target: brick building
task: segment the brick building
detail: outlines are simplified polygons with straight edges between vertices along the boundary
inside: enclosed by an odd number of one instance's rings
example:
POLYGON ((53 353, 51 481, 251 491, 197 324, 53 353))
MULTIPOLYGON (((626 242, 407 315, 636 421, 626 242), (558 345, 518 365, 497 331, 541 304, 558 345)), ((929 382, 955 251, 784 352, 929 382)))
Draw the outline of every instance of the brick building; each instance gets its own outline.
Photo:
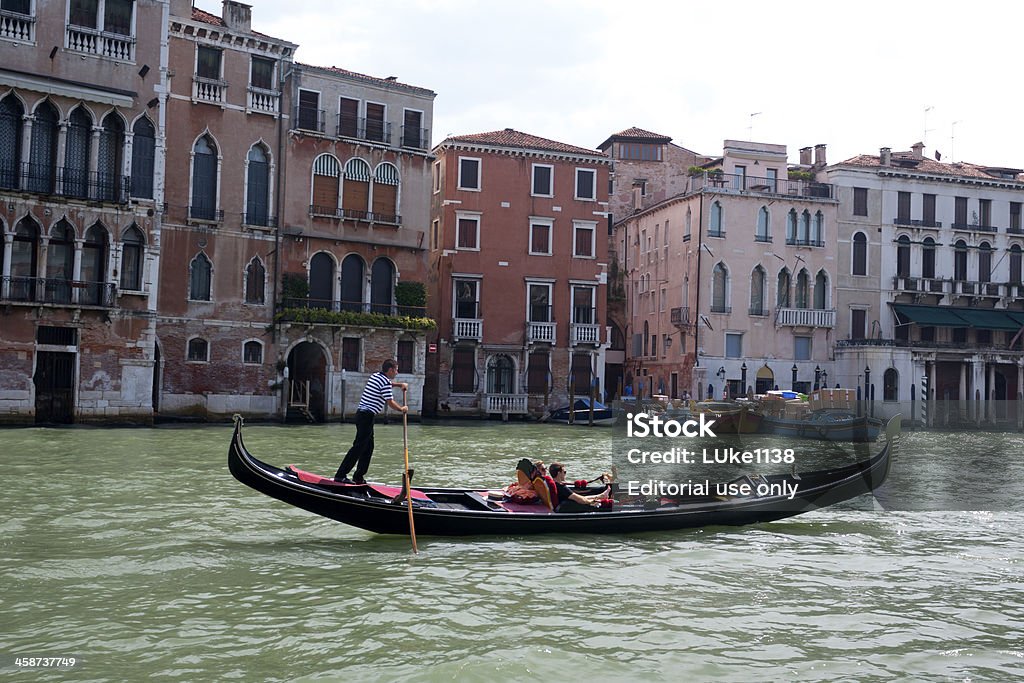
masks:
POLYGON ((542 412, 545 405, 564 404, 570 391, 577 395, 589 395, 593 385, 601 396, 604 390, 604 357, 608 341, 606 323, 608 158, 599 152, 506 129, 494 132, 450 137, 435 147, 430 244, 430 311, 438 322, 437 353, 427 356, 436 368, 436 400, 442 414, 521 414, 542 412))

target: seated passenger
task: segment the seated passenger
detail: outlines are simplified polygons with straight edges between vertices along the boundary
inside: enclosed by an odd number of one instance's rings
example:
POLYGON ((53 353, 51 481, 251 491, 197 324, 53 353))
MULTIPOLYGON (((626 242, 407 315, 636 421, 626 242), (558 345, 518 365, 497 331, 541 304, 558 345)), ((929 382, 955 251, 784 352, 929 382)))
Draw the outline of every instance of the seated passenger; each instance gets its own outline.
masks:
POLYGON ((557 500, 554 504, 554 510, 567 512, 574 511, 582 511, 582 507, 594 507, 598 505, 600 500, 608 497, 611 491, 611 486, 607 487, 602 493, 589 496, 584 496, 574 492, 565 484, 566 470, 564 465, 554 461, 548 469, 554 481, 557 494, 557 500))

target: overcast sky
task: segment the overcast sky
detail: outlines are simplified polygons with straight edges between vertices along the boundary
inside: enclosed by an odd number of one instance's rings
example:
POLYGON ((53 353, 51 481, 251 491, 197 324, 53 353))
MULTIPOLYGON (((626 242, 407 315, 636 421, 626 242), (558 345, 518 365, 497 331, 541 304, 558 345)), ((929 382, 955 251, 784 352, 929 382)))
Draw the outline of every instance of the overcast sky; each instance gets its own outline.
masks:
MULTIPOLYGON (((425 87, 435 91, 433 143, 449 135, 485 132, 507 127, 591 149, 615 132, 635 126, 672 137, 675 143, 702 154, 720 155, 724 138, 785 144, 794 163, 800 147, 826 143, 830 163, 887 146, 899 151, 924 140, 927 155, 994 166, 1024 167, 1024 79, 1021 75, 1024 5, 1019 3, 815 2, 540 0, 490 1, 456 0, 248 0, 253 6, 253 29, 300 44, 298 61, 338 67, 425 87)), ((220 15, 218 0, 197 0, 197 6, 220 15)))

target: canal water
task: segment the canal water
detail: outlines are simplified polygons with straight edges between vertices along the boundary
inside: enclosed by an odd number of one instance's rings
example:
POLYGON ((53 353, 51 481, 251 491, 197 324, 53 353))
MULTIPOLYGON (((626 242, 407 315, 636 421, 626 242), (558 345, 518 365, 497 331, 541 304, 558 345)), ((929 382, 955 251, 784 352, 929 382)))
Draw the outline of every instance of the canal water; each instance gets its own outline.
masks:
MULTIPOLYGON (((0 453, 5 483, 0 520, 0 677, 9 680, 327 681, 562 679, 569 672, 595 680, 1019 680, 1024 674, 1024 513, 1013 499, 1024 491, 1024 438, 1018 435, 915 432, 905 436, 888 493, 764 525, 618 537, 420 538, 420 555, 411 555, 408 538, 375 536, 289 507, 237 484, 226 468, 229 426, 141 429, 19 429, 0 431, 0 453), (46 673, 15 666, 15 657, 75 657, 75 666, 46 673), (969 492, 994 486, 1013 493, 974 504, 969 492), (980 467, 997 468, 998 476, 972 482, 980 467)), ((462 423, 410 426, 410 451, 419 484, 505 484, 520 456, 568 462, 570 479, 595 476, 609 467, 608 436, 603 430, 549 425, 462 423)), ((246 426, 247 447, 268 462, 332 474, 355 432, 352 425, 246 426)), ((397 480, 402 458, 402 428, 380 424, 370 479, 397 480)))

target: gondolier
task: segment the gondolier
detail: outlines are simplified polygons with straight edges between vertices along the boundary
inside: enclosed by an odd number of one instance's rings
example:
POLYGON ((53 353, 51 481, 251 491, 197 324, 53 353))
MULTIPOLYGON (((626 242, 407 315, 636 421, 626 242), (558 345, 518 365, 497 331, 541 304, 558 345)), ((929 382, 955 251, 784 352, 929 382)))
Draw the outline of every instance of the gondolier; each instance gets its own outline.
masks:
POLYGON ((397 363, 390 359, 383 362, 381 371, 370 376, 366 384, 356 414, 356 434, 352 445, 339 467, 334 479, 342 483, 365 484, 365 477, 373 454, 374 446, 374 417, 384 411, 385 405, 406 414, 409 407, 401 405, 394 400, 392 388, 397 386, 407 391, 408 385, 402 382, 394 382, 394 378, 398 374, 397 363), (354 465, 356 468, 351 481, 347 475, 354 465))

